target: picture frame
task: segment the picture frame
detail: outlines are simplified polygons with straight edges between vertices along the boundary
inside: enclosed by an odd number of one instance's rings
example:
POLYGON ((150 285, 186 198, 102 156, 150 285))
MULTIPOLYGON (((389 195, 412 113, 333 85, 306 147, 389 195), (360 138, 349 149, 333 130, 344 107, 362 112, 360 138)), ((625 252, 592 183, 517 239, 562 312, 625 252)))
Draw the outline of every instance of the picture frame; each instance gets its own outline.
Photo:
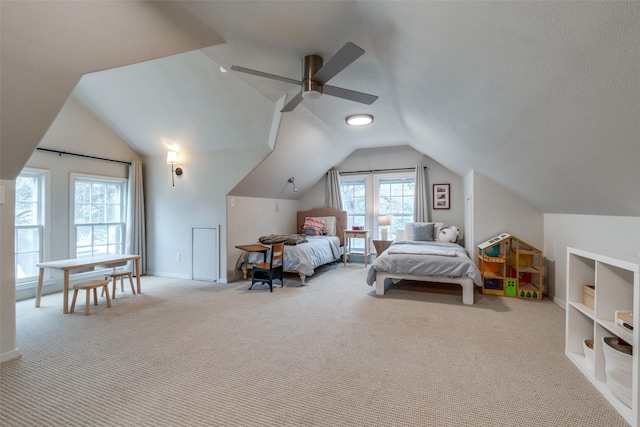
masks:
POLYGON ((433 184, 432 201, 433 199, 432 208, 435 209, 450 209, 450 184, 433 184))

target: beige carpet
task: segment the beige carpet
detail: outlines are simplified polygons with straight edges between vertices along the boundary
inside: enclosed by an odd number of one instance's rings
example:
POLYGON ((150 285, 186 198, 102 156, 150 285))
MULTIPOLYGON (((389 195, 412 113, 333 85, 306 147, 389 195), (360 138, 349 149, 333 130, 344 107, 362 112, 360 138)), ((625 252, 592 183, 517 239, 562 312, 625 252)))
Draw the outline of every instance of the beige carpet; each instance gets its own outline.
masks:
MULTIPOLYGON (((308 279, 308 286, 247 291, 248 283, 217 284, 151 277, 142 277, 143 294, 119 293, 111 308, 92 306, 92 315, 83 316, 84 301, 81 297, 75 315, 62 315, 60 294, 43 297, 41 309, 35 309, 33 299, 17 303, 17 335, 21 358, 0 364, 0 423, 4 426, 90 426, 582 426, 625 426, 625 421, 564 356, 564 311, 547 299, 541 302, 477 295, 475 306, 462 305, 460 291, 426 292, 423 286, 408 284, 391 289, 384 297, 376 297, 373 289, 365 284, 366 269, 360 264, 326 267, 308 279)), ((299 282, 293 275, 288 284, 299 282)))

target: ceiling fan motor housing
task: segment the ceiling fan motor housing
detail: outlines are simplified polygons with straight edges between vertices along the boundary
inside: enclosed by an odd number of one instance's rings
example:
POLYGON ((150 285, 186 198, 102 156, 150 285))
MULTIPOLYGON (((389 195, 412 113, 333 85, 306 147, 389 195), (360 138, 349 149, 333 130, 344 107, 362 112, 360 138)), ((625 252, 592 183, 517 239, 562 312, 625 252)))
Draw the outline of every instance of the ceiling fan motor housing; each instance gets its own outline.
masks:
POLYGON ((317 55, 307 55, 304 59, 302 94, 303 98, 312 100, 316 100, 320 98, 322 94, 322 84, 319 83, 313 80, 313 76, 323 67, 323 58, 317 55))

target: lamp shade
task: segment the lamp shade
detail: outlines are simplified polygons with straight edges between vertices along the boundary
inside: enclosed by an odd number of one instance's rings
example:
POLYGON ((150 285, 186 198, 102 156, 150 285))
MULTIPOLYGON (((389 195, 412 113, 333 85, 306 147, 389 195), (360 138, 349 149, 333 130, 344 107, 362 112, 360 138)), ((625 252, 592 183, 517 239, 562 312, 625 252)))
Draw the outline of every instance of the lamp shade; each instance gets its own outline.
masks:
POLYGON ((388 215, 384 215, 386 216, 379 216, 378 219, 378 225, 381 226, 386 226, 390 225, 390 216, 388 215))
POLYGON ((167 156, 167 164, 175 164, 178 162, 177 159, 177 152, 173 151, 168 151, 167 156))

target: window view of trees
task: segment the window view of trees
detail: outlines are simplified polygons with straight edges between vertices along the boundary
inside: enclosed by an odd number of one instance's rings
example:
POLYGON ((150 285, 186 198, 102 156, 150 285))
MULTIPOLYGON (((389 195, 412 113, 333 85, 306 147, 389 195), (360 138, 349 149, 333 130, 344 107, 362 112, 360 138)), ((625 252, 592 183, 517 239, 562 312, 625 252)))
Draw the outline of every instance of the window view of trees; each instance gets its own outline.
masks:
POLYGON ((42 243, 42 220, 43 186, 44 177, 42 173, 25 171, 19 175, 16 180, 15 243, 15 275, 17 283, 23 281, 37 277, 38 273, 37 263, 41 261, 42 243))
POLYGON ((122 182, 101 179, 75 178, 74 197, 74 220, 76 235, 76 257, 106 254, 116 254, 124 252, 124 223, 123 219, 124 193, 124 186, 122 182))

